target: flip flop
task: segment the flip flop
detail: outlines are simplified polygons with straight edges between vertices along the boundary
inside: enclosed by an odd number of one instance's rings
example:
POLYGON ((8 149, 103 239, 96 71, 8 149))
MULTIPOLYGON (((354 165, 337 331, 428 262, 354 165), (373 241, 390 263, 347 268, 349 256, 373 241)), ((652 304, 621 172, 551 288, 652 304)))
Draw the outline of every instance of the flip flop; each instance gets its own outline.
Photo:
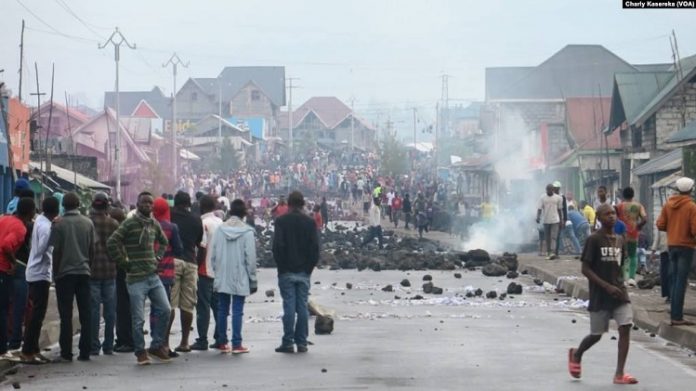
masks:
POLYGON ((634 384, 638 384, 638 380, 634 377, 629 374, 625 374, 621 377, 614 377, 613 383, 615 384, 630 385, 634 384))
POLYGON ((574 348, 570 348, 568 352, 568 369, 570 374, 572 378, 579 379, 581 376, 581 363, 577 362, 574 361, 574 356, 576 349, 574 348))

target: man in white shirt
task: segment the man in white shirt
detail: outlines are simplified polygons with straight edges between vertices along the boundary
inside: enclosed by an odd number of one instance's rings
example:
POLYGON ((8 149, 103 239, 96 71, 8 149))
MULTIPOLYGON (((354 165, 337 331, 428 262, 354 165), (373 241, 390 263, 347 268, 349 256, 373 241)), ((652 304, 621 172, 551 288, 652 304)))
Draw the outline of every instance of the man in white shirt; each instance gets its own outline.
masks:
POLYGON ((546 194, 541 197, 538 207, 536 220, 537 224, 542 223, 544 227, 545 241, 547 249, 548 260, 558 259, 558 252, 557 242, 562 216, 563 201, 562 197, 554 193, 554 187, 550 183, 546 188, 546 194))
POLYGON ((22 362, 35 364, 45 362, 40 354, 39 341, 41 330, 47 307, 49 296, 49 291, 52 278, 52 254, 53 248, 49 244, 52 222, 59 213, 59 201, 54 197, 47 197, 42 204, 43 213, 39 215, 33 226, 31 246, 26 272, 26 279, 28 283, 28 298, 32 305, 32 310, 27 321, 22 350, 20 357, 22 362))
POLYGON ((383 247, 383 240, 381 222, 381 217, 380 202, 379 198, 374 198, 373 204, 369 210, 368 215, 368 223, 369 225, 367 235, 361 246, 362 247, 369 243, 376 238, 378 239, 380 249, 384 248, 383 247))
POLYGON ((388 216, 391 223, 392 221, 392 217, 391 208, 392 202, 395 196, 393 190, 391 190, 386 194, 387 199, 387 203, 385 206, 385 212, 388 216))

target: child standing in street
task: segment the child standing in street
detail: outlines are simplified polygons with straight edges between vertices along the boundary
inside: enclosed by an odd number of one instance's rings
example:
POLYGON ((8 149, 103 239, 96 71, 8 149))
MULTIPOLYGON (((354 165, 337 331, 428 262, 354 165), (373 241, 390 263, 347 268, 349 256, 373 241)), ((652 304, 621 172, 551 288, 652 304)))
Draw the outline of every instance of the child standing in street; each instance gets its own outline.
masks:
POLYGON ((614 319, 618 326, 619 335, 618 348, 618 360, 613 384, 638 384, 638 379, 624 372, 625 364, 629 348, 630 332, 632 325, 632 310, 627 291, 624 285, 622 267, 626 259, 625 242, 622 236, 615 234, 614 229, 617 218, 614 208, 608 205, 601 205, 597 211, 597 217, 602 224, 602 228, 589 237, 584 247, 582 255, 582 272, 589 280, 590 299, 588 309, 590 313, 590 334, 584 338, 578 348, 570 348, 568 355, 568 367, 571 377, 580 379, 581 375, 581 361, 584 353, 599 341, 602 335, 608 331, 610 319, 614 319))

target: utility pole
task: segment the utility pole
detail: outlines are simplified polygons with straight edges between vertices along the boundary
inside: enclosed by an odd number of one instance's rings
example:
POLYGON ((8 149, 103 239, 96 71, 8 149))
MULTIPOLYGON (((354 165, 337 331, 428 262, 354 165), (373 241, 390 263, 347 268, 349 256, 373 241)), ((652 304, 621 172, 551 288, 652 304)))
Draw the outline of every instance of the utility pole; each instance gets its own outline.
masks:
POLYGON ((120 152, 121 146, 120 101, 119 78, 119 72, 120 50, 121 45, 125 43, 128 48, 132 49, 136 49, 136 44, 131 45, 122 34, 116 26, 115 30, 109 38, 104 44, 98 44, 98 49, 104 49, 110 42, 114 48, 115 69, 116 71, 115 81, 116 103, 116 141, 115 152, 116 174, 116 200, 121 201, 121 171, 120 152))
POLYGON ((441 102, 442 106, 439 108, 442 110, 441 117, 441 130, 442 135, 447 135, 449 130, 449 108, 448 103, 449 99, 448 94, 448 82, 450 75, 444 73, 441 77, 442 81, 441 94, 441 102))
POLYGON ((172 133, 171 137, 172 149, 172 154, 173 176, 175 182, 178 181, 177 170, 178 172, 178 157, 176 145, 178 123, 177 122, 176 102, 177 86, 176 82, 177 78, 177 69, 178 65, 182 65, 184 68, 188 68, 189 62, 184 63, 180 58, 176 52, 174 52, 170 59, 163 66, 165 69, 170 63, 172 66, 173 81, 172 104, 172 116, 171 129, 172 133))
POLYGON ((222 79, 218 76, 218 85, 219 89, 218 94, 219 105, 218 110, 218 138, 220 158, 222 159, 222 79))
MULTIPOLYGON (((51 171, 51 160, 49 154, 49 147, 48 142, 49 134, 51 129, 53 110, 54 85, 55 68, 55 64, 52 64, 51 88, 50 93, 50 97, 49 116, 44 145, 44 152, 46 160, 46 171, 51 171)), ((43 190, 42 192, 42 201, 43 199, 43 190)))
MULTIPOLYGON (((40 107, 41 105, 41 96, 45 95, 45 93, 40 92, 38 72, 38 65, 35 61, 36 88, 36 93, 29 94, 37 96, 37 101, 36 124, 37 126, 36 131, 36 135, 30 134, 30 137, 37 141, 38 136, 38 147, 36 144, 34 150, 41 151, 41 138, 39 133, 41 117, 40 107)), ((44 179, 43 164, 43 160, 41 157, 40 160, 41 189, 40 190, 42 199, 43 197, 43 189, 44 179)))
POLYGON ((416 107, 414 107, 412 108, 413 112, 413 140, 414 148, 416 148, 417 140, 417 126, 416 111, 417 111, 416 107))
POLYGON ((21 35, 20 44, 20 53, 19 76, 19 80, 18 97, 20 104, 22 101, 22 91, 23 69, 23 56, 24 38, 25 22, 23 18, 22 23, 21 35))
POLYGON ((72 160, 71 158, 72 164, 72 168, 74 179, 74 186, 77 190, 77 173, 75 167, 76 154, 74 142, 70 121, 69 108, 69 104, 67 91, 65 91, 66 115, 67 124, 68 128, 68 132, 70 135, 71 144, 72 160))
POLYGON ((291 158, 294 157, 293 153, 294 149, 293 130, 293 120, 292 101, 292 97, 293 89, 298 88, 298 86, 292 84, 294 80, 299 80, 298 78, 288 77, 287 79, 289 84, 288 85, 289 94, 288 105, 289 132, 289 154, 291 158))

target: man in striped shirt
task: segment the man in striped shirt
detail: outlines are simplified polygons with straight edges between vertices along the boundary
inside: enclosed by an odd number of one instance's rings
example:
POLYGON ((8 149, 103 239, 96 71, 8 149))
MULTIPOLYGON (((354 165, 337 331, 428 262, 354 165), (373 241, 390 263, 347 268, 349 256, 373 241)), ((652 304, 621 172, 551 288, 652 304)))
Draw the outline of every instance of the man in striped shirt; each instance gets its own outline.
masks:
POLYGON ((170 361, 168 351, 164 346, 164 334, 168 324, 167 320, 171 310, 164 287, 157 273, 157 266, 167 247, 168 241, 158 222, 151 217, 153 202, 153 196, 148 192, 142 192, 138 197, 136 214, 124 221, 109 239, 107 243, 108 253, 126 272, 126 281, 131 305, 133 340, 138 365, 150 365, 149 353, 165 363, 170 361), (152 325, 152 341, 150 347, 146 352, 143 331, 145 298, 149 298, 157 319, 161 320, 156 325, 152 325), (160 245, 155 253, 155 241, 160 245))

